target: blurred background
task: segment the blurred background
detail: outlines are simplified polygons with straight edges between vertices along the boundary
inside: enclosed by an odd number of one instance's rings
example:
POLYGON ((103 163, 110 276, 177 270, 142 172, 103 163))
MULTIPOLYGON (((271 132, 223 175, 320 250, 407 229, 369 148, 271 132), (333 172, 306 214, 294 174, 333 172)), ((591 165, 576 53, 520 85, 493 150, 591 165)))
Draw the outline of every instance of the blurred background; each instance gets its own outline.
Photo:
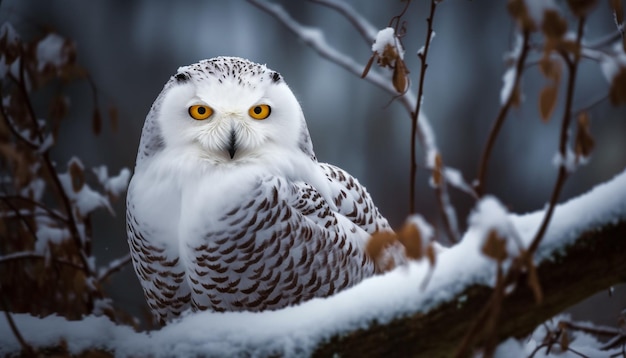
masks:
MULTIPOLYGON (((61 166, 76 154, 87 167, 105 164, 113 174, 124 167, 133 168, 144 118, 166 81, 179 67, 219 55, 241 56, 280 71, 302 104, 318 159, 345 168, 367 186, 379 208, 395 228, 402 224, 408 212, 410 120, 405 110, 390 95, 318 56, 315 52, 270 16, 245 1, 159 1, 59 0, 55 1, 3 0, 0 9, 0 21, 10 21, 22 36, 36 36, 49 28, 75 41, 79 63, 89 71, 98 89, 100 104, 116 106, 119 114, 118 130, 106 124, 98 137, 90 129, 94 101, 87 84, 72 84, 67 89, 72 100, 69 117, 62 123, 60 141, 52 153, 61 166)), ((434 25, 436 34, 429 54, 423 110, 432 124, 445 164, 459 169, 469 182, 476 177, 480 156, 491 125, 499 108, 505 53, 512 47, 514 30, 504 2, 458 1, 443 1, 438 7, 434 25)), ((513 212, 520 213, 541 209, 547 203, 557 172, 551 161, 557 150, 560 110, 558 105, 550 123, 541 122, 537 105, 538 92, 546 84, 537 67, 526 70, 523 80, 524 104, 512 110, 502 130, 490 162, 486 191, 497 195, 513 212)), ((591 161, 568 179, 560 201, 583 193, 596 184, 608 180, 626 167, 626 107, 614 107, 606 100, 591 108, 591 130, 597 144, 591 161)), ((277 1, 302 24, 322 28, 330 44, 365 65, 372 51, 346 19, 331 10, 305 1, 277 1)), ((115 207, 115 218, 102 211, 94 219, 96 257, 100 266, 127 253, 124 216, 125 206, 122 199, 115 207)), ((418 80, 419 62, 415 53, 424 43, 429 1, 414 1, 404 18, 407 32, 403 40, 414 91, 418 80)), ((619 312, 626 307, 626 286, 616 286, 613 296, 603 292, 571 310, 575 317, 615 325, 619 312)), ((145 309, 144 298, 130 265, 112 277, 108 291, 118 305, 137 314, 145 309)), ((582 61, 575 94, 576 107, 581 107, 606 94, 609 87, 596 62, 582 61)), ((399 1, 347 1, 380 30, 405 6, 399 1)), ((432 223, 439 223, 438 209, 420 147, 416 209, 432 223)), ((616 31, 607 1, 601 1, 587 22, 586 40, 593 40, 616 31)), ((468 195, 451 190, 462 231, 474 202, 468 195)))

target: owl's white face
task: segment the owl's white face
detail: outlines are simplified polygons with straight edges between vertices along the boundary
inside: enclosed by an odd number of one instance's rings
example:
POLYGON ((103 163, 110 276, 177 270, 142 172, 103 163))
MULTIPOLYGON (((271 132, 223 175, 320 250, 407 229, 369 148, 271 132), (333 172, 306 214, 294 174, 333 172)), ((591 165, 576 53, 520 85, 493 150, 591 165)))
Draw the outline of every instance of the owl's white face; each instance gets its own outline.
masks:
POLYGON ((189 153, 195 153, 202 159, 215 164, 240 164, 256 160, 272 153, 303 151, 300 143, 305 125, 301 109, 294 95, 278 74, 262 66, 245 61, 232 63, 232 59, 226 63, 213 63, 201 62, 195 65, 181 68, 171 81, 171 85, 164 96, 157 119, 166 150, 183 150, 189 153))

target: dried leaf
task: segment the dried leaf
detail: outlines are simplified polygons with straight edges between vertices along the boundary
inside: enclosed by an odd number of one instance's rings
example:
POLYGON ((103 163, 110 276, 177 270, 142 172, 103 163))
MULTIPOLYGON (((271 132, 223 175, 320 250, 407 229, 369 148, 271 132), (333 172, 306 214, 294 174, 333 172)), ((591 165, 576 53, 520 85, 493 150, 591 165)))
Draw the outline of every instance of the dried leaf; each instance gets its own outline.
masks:
POLYGON ((408 70, 403 60, 397 59, 395 67, 393 73, 392 82, 396 91, 401 94, 407 90, 408 84, 408 70))
POLYGON ((620 71, 614 76, 611 84, 609 92, 609 96, 610 100, 613 105, 621 105, 626 104, 626 67, 620 67, 620 71))
POLYGON ((552 115, 556 106, 558 91, 558 87, 556 84, 552 83, 543 88, 540 94, 539 102, 539 106, 541 117, 544 122, 548 122, 552 115))
POLYGON ((491 230, 488 234, 487 238, 481 250, 483 254, 499 262, 504 261, 508 256, 506 248, 506 240, 500 236, 495 230, 491 230))
POLYGON ((540 59, 539 63, 539 67, 543 75, 548 79, 552 80, 557 83, 560 82, 561 75, 562 71, 562 66, 561 62, 556 59, 551 59, 548 54, 544 54, 544 56, 540 59))
POLYGON ((541 27, 544 34, 548 39, 554 40, 558 40, 562 38, 565 34, 567 30, 567 21, 555 10, 549 9, 544 12, 544 17, 543 22, 541 27))
POLYGON ((598 1, 596 0, 567 0, 568 4, 572 12, 578 17, 584 17, 597 5, 598 1))
POLYGON ((414 259, 421 259, 425 254, 423 248, 423 244, 421 234, 418 228, 412 222, 407 222, 398 233, 398 239, 404 246, 407 257, 414 259))
POLYGON ((383 54, 379 54, 378 59, 378 64, 382 67, 387 67, 391 68, 395 67, 396 63, 396 60, 400 59, 399 58, 399 56, 397 52, 395 47, 388 44, 387 44, 383 50, 383 54))
POLYGON ((376 262, 382 255, 385 249, 398 240, 396 236, 393 232, 384 231, 380 232, 377 232, 372 235, 366 246, 366 254, 372 258, 376 262))
POLYGON ((519 27, 524 31, 536 31, 537 25, 529 15, 528 12, 525 1, 523 0, 509 0, 507 4, 507 8, 511 17, 515 19, 519 27))
POLYGON ((570 343, 570 340, 568 332, 565 330, 563 330, 560 337, 559 342, 561 350, 564 352, 568 351, 570 343))
POLYGON ((79 192, 83 187, 85 183, 84 171, 82 165, 77 161, 74 160, 70 162, 69 169, 69 173, 72 180, 72 187, 75 192, 79 192))
POLYGON ((533 293, 536 303, 541 303, 543 300, 543 295, 538 275, 536 268, 530 257, 526 265, 528 270, 527 283, 531 289, 533 293))
POLYGON ((575 153, 577 157, 588 157, 591 153, 594 147, 595 143, 590 131, 590 123, 589 116, 588 112, 584 111, 578 115, 577 120, 578 124, 576 136, 575 141, 575 153))
POLYGON ((102 124, 102 120, 100 112, 98 108, 95 108, 93 113, 92 120, 92 130, 95 135, 99 135, 101 131, 102 124))
POLYGON ((435 154, 434 167, 432 170, 432 178, 434 185, 438 187, 442 185, 443 181, 443 164, 442 159, 440 153, 435 154))
POLYGON ((371 67, 371 66, 376 59, 378 55, 377 52, 374 52, 374 53, 370 58, 367 63, 361 76, 361 78, 365 78, 367 75, 371 67))

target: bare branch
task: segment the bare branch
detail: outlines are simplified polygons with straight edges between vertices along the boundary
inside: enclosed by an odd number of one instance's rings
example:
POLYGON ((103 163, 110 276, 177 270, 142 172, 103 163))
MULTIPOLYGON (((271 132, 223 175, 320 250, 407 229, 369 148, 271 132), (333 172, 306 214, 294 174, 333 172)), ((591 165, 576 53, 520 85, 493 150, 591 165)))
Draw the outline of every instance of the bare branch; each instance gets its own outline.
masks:
MULTIPOLYGON (((4 264, 9 262, 21 260, 48 260, 49 258, 45 255, 38 253, 30 251, 22 251, 0 256, 0 264, 4 264)), ((56 263, 74 268, 81 271, 84 271, 83 267, 79 264, 69 261, 58 258, 52 257, 51 260, 56 263)))
MULTIPOLYGON (((322 31, 316 28, 308 27, 299 23, 288 14, 282 6, 261 0, 248 0, 248 2, 274 17, 296 36, 302 40, 324 58, 342 67, 351 73, 360 77, 365 66, 358 63, 353 59, 337 50, 328 44, 322 31)), ((371 83, 394 95, 398 94, 389 80, 382 75, 371 71, 365 79, 371 83)))
MULTIPOLYGON (((575 55, 573 59, 565 62, 568 64, 569 74, 567 85, 566 101, 564 110, 560 135, 559 150, 561 157, 565 160, 567 153, 567 146, 569 126, 572 116, 572 107, 576 77, 580 55, 575 55)), ((532 255, 536 250, 544 236, 557 203, 562 188, 568 175, 568 171, 564 163, 561 163, 556 181, 544 219, 539 229, 529 247, 528 252, 532 255)), ((576 43, 579 48, 582 40, 585 18, 581 17, 578 24, 576 43)), ((568 59, 567 54, 563 54, 564 59, 568 59)))
POLYGON ((130 254, 126 254, 126 255, 120 258, 114 260, 109 263, 107 267, 100 269, 97 279, 98 282, 102 282, 106 280, 109 276, 116 272, 120 270, 131 262, 131 258, 130 254))
POLYGON ((356 11, 348 4, 342 1, 332 0, 307 0, 333 9, 345 17, 355 28, 361 35, 368 45, 371 45, 374 41, 378 30, 368 21, 356 11))
POLYGON ((10 327, 13 334, 19 343, 22 348, 22 356, 28 357, 35 356, 35 351, 32 346, 27 343, 24 339, 19 330, 12 317, 7 303, 4 296, 0 296, 0 302, 2 305, 2 309, 4 312, 7 321, 10 327))
POLYGON ((515 96, 519 95, 517 92, 519 87, 520 81, 524 68, 526 59, 529 49, 529 43, 530 33, 526 30, 523 35, 521 51, 515 65, 515 76, 511 90, 504 104, 501 106, 490 132, 487 142, 482 154, 477 177, 475 190, 479 196, 482 196, 484 192, 487 169, 489 159, 495 143, 496 139, 510 109, 514 102, 515 96))

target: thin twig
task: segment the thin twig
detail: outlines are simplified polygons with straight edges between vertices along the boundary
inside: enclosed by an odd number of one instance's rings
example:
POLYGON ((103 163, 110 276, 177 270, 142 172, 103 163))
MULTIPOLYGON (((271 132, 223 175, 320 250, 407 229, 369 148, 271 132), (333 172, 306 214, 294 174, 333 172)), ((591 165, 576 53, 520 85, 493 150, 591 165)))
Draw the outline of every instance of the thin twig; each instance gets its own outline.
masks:
POLYGON ((127 254, 121 258, 111 261, 107 267, 100 270, 97 279, 98 282, 102 282, 106 280, 109 276, 118 271, 131 262, 131 258, 130 254, 127 254))
POLYGON ((17 208, 8 200, 3 197, 0 197, 2 201, 11 211, 15 213, 16 217, 23 223, 27 230, 31 235, 34 241, 38 240, 37 239, 37 235, 36 232, 29 222, 27 220, 17 208))
MULTIPOLYGON (((81 236, 79 232, 77 223, 74 217, 73 207, 59 179, 55 166, 49 156, 49 151, 44 151, 41 155, 42 160, 45 167, 54 186, 56 192, 63 206, 67 216, 69 230, 79 252, 79 256, 82 262, 85 273, 87 277, 94 276, 88 262, 87 255, 84 251, 84 247, 81 236)), ((20 92, 29 112, 29 115, 32 119, 40 143, 43 143, 43 136, 40 131, 36 119, 36 115, 33 106, 29 99, 25 83, 23 82, 24 74, 23 68, 20 72, 20 79, 15 78, 13 75, 9 75, 12 80, 20 92)))
MULTIPOLYGON (((15 261, 24 260, 43 260, 45 261, 49 259, 46 255, 34 252, 26 251, 22 251, 9 254, 4 256, 0 256, 0 264, 4 264, 15 261)), ((69 261, 53 257, 51 260, 56 263, 63 265, 68 266, 81 271, 84 271, 83 267, 79 264, 69 261)))
POLYGON ((505 103, 501 106, 497 116, 491 128, 487 142, 482 154, 475 187, 476 192, 480 198, 484 193, 487 168, 490 156, 497 137, 511 107, 516 95, 519 95, 518 91, 521 77, 523 72, 527 55, 529 51, 529 43, 530 35, 529 31, 524 31, 523 34, 522 45, 520 54, 515 65, 515 76, 512 88, 505 103))
MULTIPOLYGON (((364 66, 358 63, 353 59, 337 50, 328 44, 323 36, 323 32, 318 29, 305 26, 299 23, 286 12, 283 7, 277 4, 260 0, 246 0, 250 3, 273 17, 281 23, 296 36, 302 40, 322 57, 340 66, 355 75, 361 77, 364 66)), ((414 131, 426 154, 426 162, 430 153, 439 153, 435 139, 432 133, 432 128, 428 120, 422 113, 415 111, 417 105, 416 96, 410 89, 399 96, 397 91, 388 77, 372 69, 364 79, 387 92, 396 98, 410 115, 417 113, 416 127, 414 131)), ((450 202, 447 191, 443 190, 437 193, 440 203, 450 202)), ((362 19, 358 14, 351 17, 362 19)), ((347 10, 350 7, 342 7, 347 10)), ((372 27, 368 23, 367 27, 372 27)))
MULTIPOLYGON (((566 100, 562 122, 559 145, 559 152, 563 161, 566 160, 569 125, 572 117, 572 107, 575 84, 577 73, 578 65, 580 57, 576 54, 571 61, 567 54, 563 54, 566 63, 568 67, 569 73, 566 92, 566 100)), ((565 163, 561 163, 559 167, 559 171, 546 213, 539 229, 532 241, 527 251, 528 255, 533 255, 544 236, 551 219, 563 186, 566 180, 568 173, 565 163)), ((585 21, 585 17, 581 17, 578 24, 576 43, 580 48, 585 21)))
POLYGON ((9 311, 9 308, 4 296, 3 294, 0 298, 0 303, 2 304, 2 308, 4 312, 6 319, 10 327, 13 334, 19 343, 22 348, 22 355, 27 357, 31 356, 35 356, 35 351, 31 345, 26 342, 15 323, 11 314, 9 311))
MULTIPOLYGON (((418 126, 418 120, 422 102, 424 90, 424 83, 426 71, 428 66, 427 59, 433 32, 433 21, 437 4, 437 0, 431 0, 430 13, 426 20, 428 24, 423 52, 418 52, 417 56, 420 60, 421 64, 420 71, 420 77, 418 85, 418 93, 415 108, 411 113, 411 145, 410 149, 411 153, 410 174, 410 191, 409 200, 410 198, 409 208, 410 214, 415 213, 415 193, 417 166, 416 156, 415 158, 418 126)), ((432 153, 427 153, 428 155, 432 153)))
POLYGON ((13 201, 19 200, 37 207, 45 211, 47 215, 58 221, 62 223, 67 223, 67 219, 59 213, 51 209, 44 204, 38 201, 31 199, 27 197, 19 196, 12 196, 9 195, 5 196, 0 196, 0 199, 4 201, 4 200, 13 201))

